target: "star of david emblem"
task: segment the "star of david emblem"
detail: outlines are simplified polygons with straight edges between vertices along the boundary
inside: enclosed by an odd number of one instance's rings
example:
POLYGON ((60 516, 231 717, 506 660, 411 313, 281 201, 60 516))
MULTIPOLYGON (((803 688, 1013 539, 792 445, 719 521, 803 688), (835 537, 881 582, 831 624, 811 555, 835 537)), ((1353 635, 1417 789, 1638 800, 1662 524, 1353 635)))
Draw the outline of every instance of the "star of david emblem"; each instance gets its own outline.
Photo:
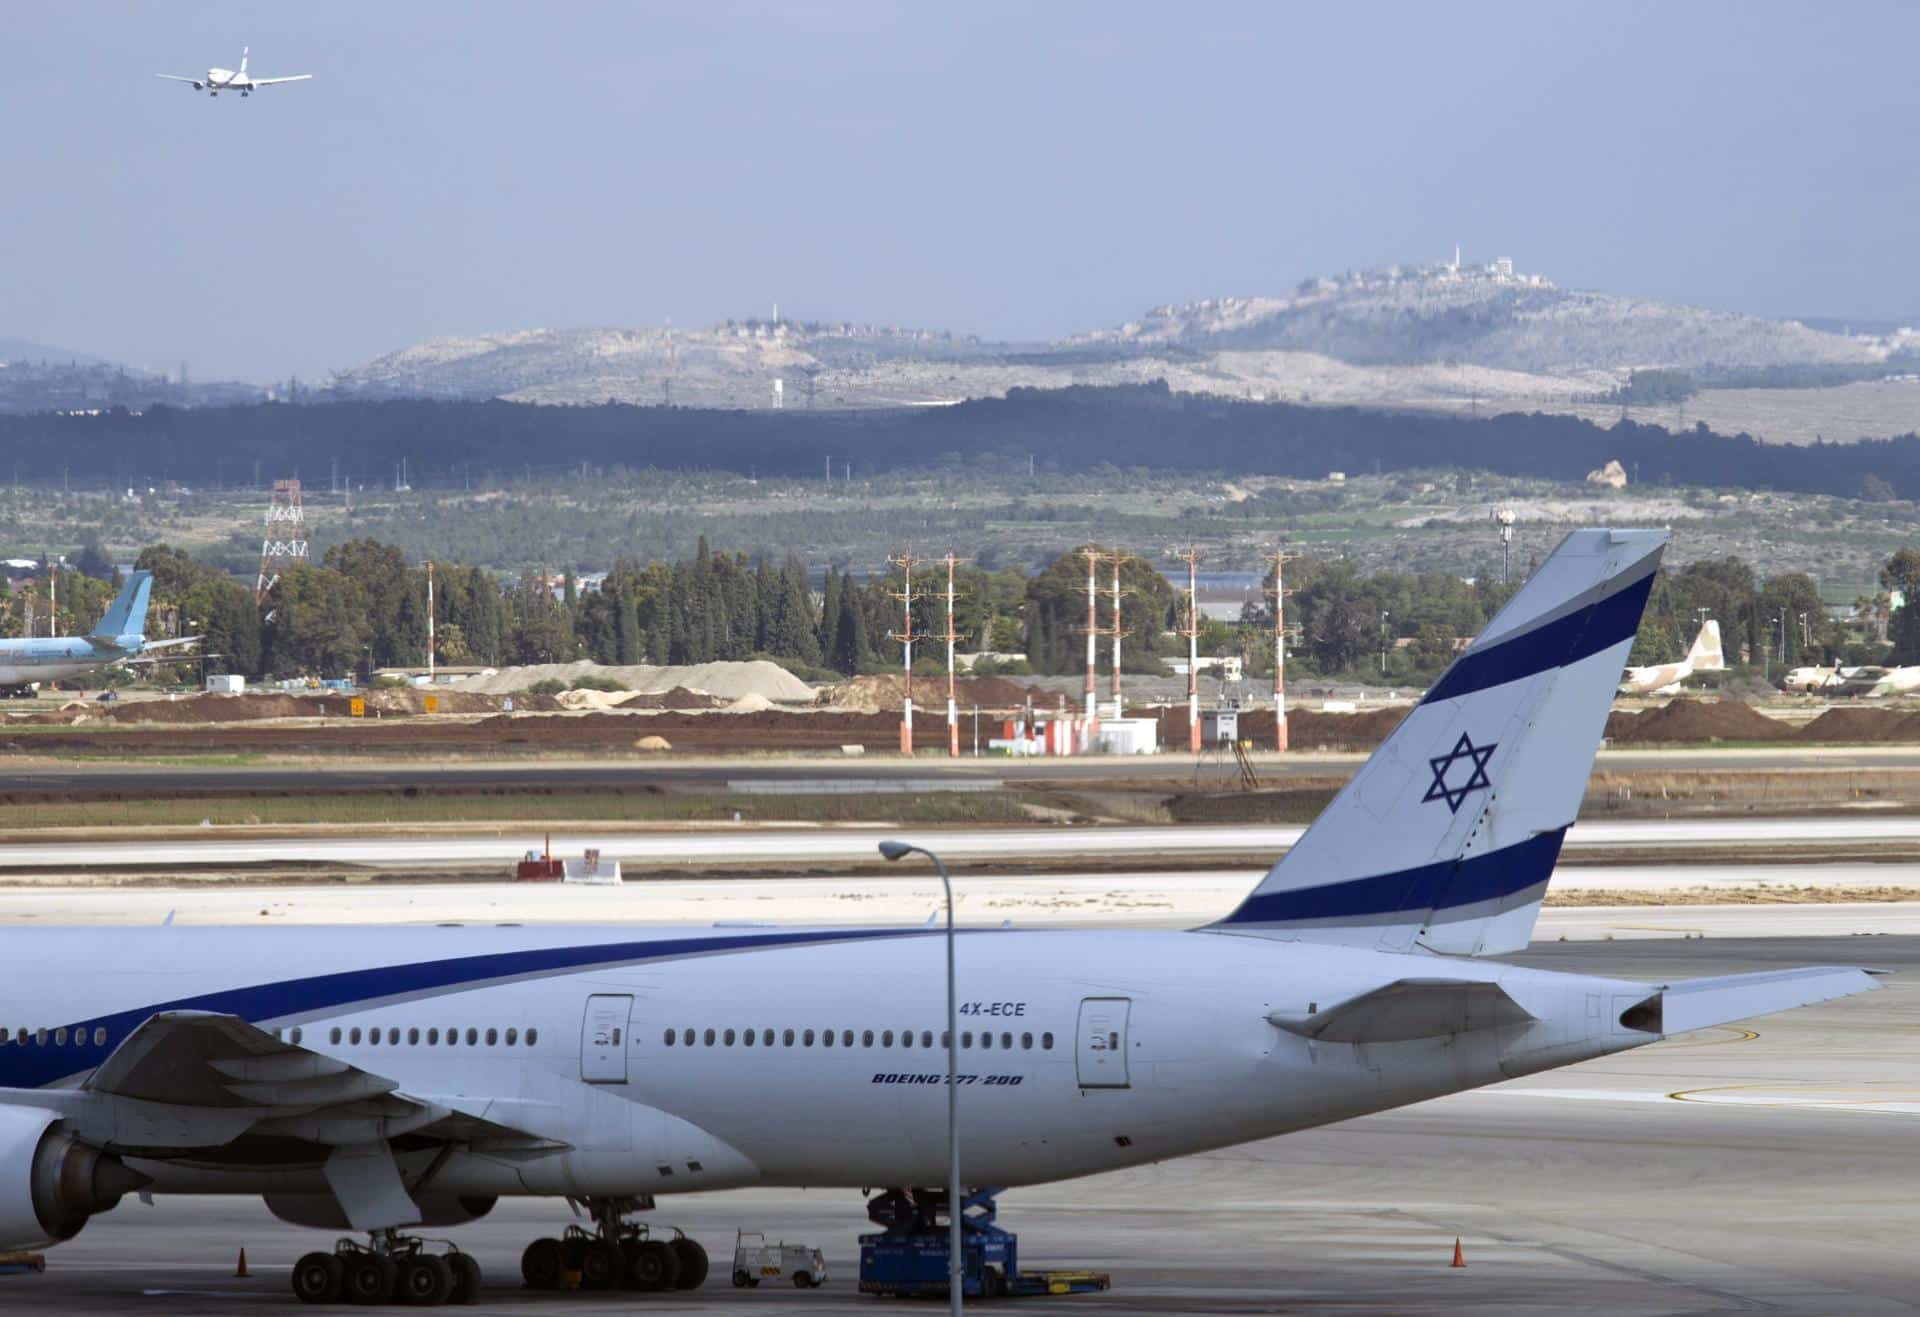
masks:
POLYGON ((1433 773, 1433 781, 1422 801, 1444 800, 1452 813, 1457 813, 1467 795, 1478 789, 1491 789, 1486 767, 1497 747, 1496 743, 1475 746, 1468 734, 1463 733, 1449 753, 1428 759, 1433 773), (1465 780, 1456 786, 1450 780, 1460 776, 1453 771, 1462 761, 1470 766, 1464 770, 1465 780))

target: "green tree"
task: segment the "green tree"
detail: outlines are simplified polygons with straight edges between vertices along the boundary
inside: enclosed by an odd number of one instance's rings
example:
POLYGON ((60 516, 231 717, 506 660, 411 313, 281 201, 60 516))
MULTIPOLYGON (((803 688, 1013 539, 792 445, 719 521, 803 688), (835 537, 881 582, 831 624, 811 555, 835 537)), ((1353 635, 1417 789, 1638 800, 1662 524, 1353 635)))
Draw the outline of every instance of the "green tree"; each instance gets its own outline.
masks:
POLYGON ((1889 633, 1893 646, 1892 662, 1904 665, 1920 663, 1920 549, 1906 547, 1895 552, 1881 569, 1878 578, 1883 589, 1899 595, 1899 606, 1892 612, 1889 633))

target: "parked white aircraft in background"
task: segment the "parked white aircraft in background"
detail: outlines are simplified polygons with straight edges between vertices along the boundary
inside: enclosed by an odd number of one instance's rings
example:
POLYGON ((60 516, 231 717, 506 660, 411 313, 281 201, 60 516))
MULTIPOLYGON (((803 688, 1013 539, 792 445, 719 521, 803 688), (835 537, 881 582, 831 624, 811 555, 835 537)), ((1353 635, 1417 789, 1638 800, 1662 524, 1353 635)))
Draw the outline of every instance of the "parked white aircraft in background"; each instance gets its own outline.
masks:
MULTIPOLYGON (((876 1191, 867 1213, 944 1278, 948 1111, 947 984, 940 932, 914 928, 519 927, 489 921, 465 927, 5 928, 0 941, 0 1250, 66 1239, 129 1193, 258 1195, 284 1221, 372 1236, 305 1255, 293 1270, 294 1293, 309 1302, 471 1299, 480 1277, 471 1257, 401 1232, 474 1220, 503 1196, 562 1196, 584 1205, 594 1224, 533 1241, 520 1263, 527 1285, 685 1289, 706 1276, 701 1246, 627 1221, 660 1195, 756 1185, 876 1191)), ((1859 967, 1784 968, 1687 981, 1639 982, 1480 960, 1526 947, 1565 833, 1578 812, 1612 697, 1663 550, 1664 532, 1578 530, 1564 540, 1235 911, 1203 930, 963 930, 958 940, 957 1113, 970 1203, 1003 1188, 1067 1179, 1271 1137, 1619 1052, 1676 1034, 1874 989, 1859 967)), ((1014 1277, 970 1262, 965 1287, 995 1293, 1014 1277)), ((1744 1173, 1730 1148, 1729 1188, 1744 1173)))
POLYGON ((1680 662, 1642 667, 1627 667, 1617 691, 1622 694, 1674 694, 1689 677, 1699 671, 1720 671, 1726 668, 1718 620, 1707 620, 1702 626, 1686 655, 1680 662))
POLYGON ((243 47, 243 55, 238 71, 211 67, 204 76, 199 78, 180 75, 156 74, 159 78, 190 83, 197 90, 206 90, 215 97, 223 90, 238 91, 241 96, 248 96, 252 90, 272 85, 312 79, 313 75, 305 74, 271 78, 255 78, 248 73, 248 48, 243 47))
POLYGON ((1910 694, 1920 690, 1920 666, 1899 667, 1863 667, 1845 670, 1836 685, 1829 688, 1827 693, 1862 698, 1875 698, 1910 694))

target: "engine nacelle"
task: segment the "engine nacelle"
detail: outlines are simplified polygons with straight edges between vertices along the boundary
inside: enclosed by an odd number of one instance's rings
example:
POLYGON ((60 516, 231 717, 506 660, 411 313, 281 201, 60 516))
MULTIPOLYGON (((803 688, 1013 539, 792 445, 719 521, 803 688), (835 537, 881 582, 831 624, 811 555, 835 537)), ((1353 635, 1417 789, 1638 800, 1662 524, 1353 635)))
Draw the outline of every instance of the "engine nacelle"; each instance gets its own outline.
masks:
MULTIPOLYGON (((332 1193, 275 1193, 263 1194, 263 1200, 269 1211, 280 1220, 299 1226, 329 1230, 349 1230, 353 1228, 332 1193)), ((406 1224, 439 1228, 460 1225, 487 1215, 495 1206, 497 1197, 444 1193, 429 1193, 413 1197, 421 1213, 419 1220, 406 1224)))
POLYGON ((51 1110, 9 1105, 0 1107, 0 1250, 32 1247, 71 1239, 93 1214, 113 1209, 124 1194, 144 1187, 151 1180, 125 1166, 118 1158, 75 1137, 51 1110))

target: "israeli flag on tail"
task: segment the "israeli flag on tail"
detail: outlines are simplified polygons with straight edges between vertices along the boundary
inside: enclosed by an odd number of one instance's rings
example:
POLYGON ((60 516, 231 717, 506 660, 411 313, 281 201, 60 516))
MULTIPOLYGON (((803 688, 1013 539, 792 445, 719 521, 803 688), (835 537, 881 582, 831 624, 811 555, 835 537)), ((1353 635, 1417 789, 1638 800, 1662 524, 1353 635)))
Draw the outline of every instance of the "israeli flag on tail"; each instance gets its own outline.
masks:
POLYGON ((1239 908, 1210 930, 1388 949, 1478 955, 1512 952, 1527 944, 1566 830, 1577 815, 1607 715, 1667 540, 1665 531, 1582 530, 1571 533, 1434 685, 1239 908))

